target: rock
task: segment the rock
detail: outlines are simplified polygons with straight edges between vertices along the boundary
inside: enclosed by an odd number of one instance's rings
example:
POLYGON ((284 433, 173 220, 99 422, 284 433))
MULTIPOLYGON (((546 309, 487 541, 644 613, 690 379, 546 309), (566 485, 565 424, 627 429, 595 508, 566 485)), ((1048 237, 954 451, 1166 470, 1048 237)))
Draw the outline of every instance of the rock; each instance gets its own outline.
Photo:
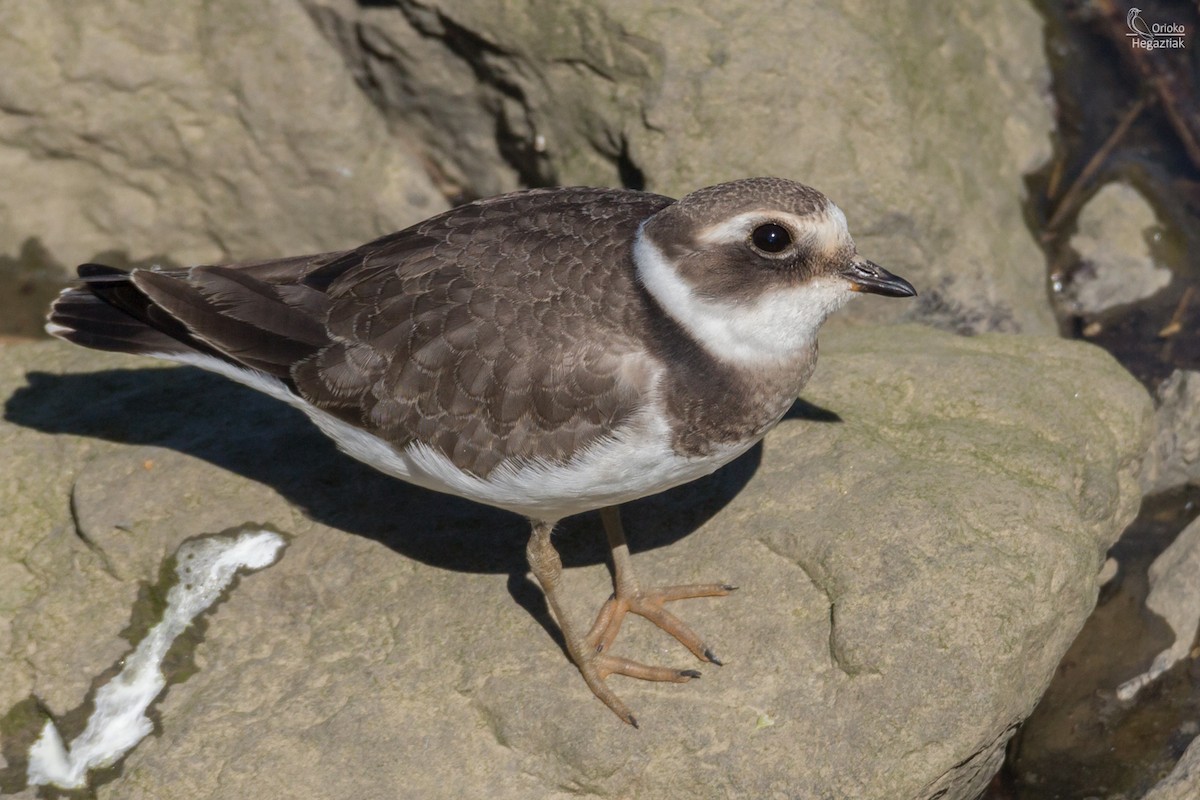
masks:
POLYGON ((1154 440, 1143 476, 1143 488, 1145 495, 1153 494, 1188 483, 1200 482, 1200 373, 1193 371, 1175 370, 1156 390, 1157 405, 1154 440))
POLYGON ((337 51, 326 42, 302 7, 288 0, 247 4, 229 0, 182 6, 166 0, 81 4, 56 0, 44 3, 5 3, 0 10, 0 62, 9 65, 0 81, 0 159, 5 176, 0 198, 0 258, 28 259, 17 251, 28 247, 40 254, 39 270, 53 262, 60 273, 87 259, 184 264, 285 255, 351 246, 444 209, 447 204, 425 174, 414 151, 390 132, 382 117, 357 88, 337 51))
POLYGON ((1148 670, 1124 683, 1117 689, 1117 697, 1123 701, 1132 700, 1141 689, 1156 679, 1189 654, 1200 626, 1200 519, 1189 524, 1176 538, 1174 542, 1155 559, 1148 572, 1150 590, 1145 603, 1148 609, 1164 619, 1174 633, 1175 639, 1171 646, 1157 654, 1148 670))
POLYGON ((0 61, 18 66, 0 78, 0 157, 6 179, 0 199, 0 267, 13 260, 12 275, 62 271, 86 259, 172 265, 295 254, 352 245, 443 209, 442 193, 481 196, 529 185, 580 183, 642 187, 675 196, 725 179, 765 174, 798 178, 827 192, 844 207, 864 253, 913 280, 923 292, 918 304, 870 312, 891 320, 911 313, 958 332, 1056 330, 1045 292, 1044 260, 1022 220, 1022 176, 1049 157, 1051 121, 1040 19, 1032 7, 979 1, 834 6, 821 3, 729 4, 719 17, 694 4, 443 2, 358 3, 351 0, 276 0, 248 5, 226 0, 180 8, 164 2, 8 4, 0 12, 0 61))
POLYGON ((1114 557, 1108 557, 1105 561, 1097 578, 1098 585, 1105 586, 1115 578, 1119 572, 1120 566, 1119 562, 1114 557))
POLYGON ((1195 739, 1188 748, 1173 771, 1151 791, 1144 796, 1141 800, 1193 800, 1200 795, 1200 739, 1195 739))
MULTIPOLYGON (((1148 438, 1151 408, 1143 390, 1108 355, 1088 345, 1036 337, 956 337, 922 328, 862 328, 826 336, 820 367, 802 402, 761 447, 708 479, 632 505, 625 513, 639 571, 646 581, 731 580, 742 588, 730 598, 687 602, 680 610, 727 662, 686 687, 612 679, 643 725, 637 732, 621 724, 590 694, 551 636, 545 608, 523 565, 524 521, 392 481, 340 455, 296 412, 212 375, 49 343, 0 347, 2 478, 0 544, 0 789, 25 798, 23 758, 47 708, 67 740, 80 730, 99 676, 110 675, 153 610, 166 560, 183 539, 254 521, 291 536, 280 563, 247 578, 199 627, 154 711, 157 727, 96 790, 97 798, 411 797, 690 797, 975 798, 996 771, 1013 728, 1030 712, 1096 599, 1098 566, 1139 505, 1138 466, 1148 438)), ((566 522, 560 535, 573 614, 591 615, 610 590, 599 520, 588 515, 566 522)), ((655 663, 696 666, 684 649, 635 620, 619 639, 620 653, 655 663)))
POLYGON ((1160 224, 1154 210, 1138 190, 1127 184, 1116 182, 1104 185, 1079 213, 1076 233, 1071 239, 1071 246, 1080 256, 1081 266, 1063 292, 1072 313, 1095 314, 1115 306, 1134 302, 1149 297, 1170 284, 1172 272, 1155 260, 1149 241, 1160 224))
MULTIPOLYGON (((863 253, 912 280, 922 292, 916 314, 955 331, 1056 331, 1046 294, 1044 258, 1027 229, 1022 212, 1023 175, 1050 158, 1051 117, 1041 19, 1030 5, 948 0, 888 4, 726 3, 719 16, 694 3, 557 2, 531 3, 406 0, 381 7, 344 0, 305 0, 328 37, 342 49, 364 88, 391 120, 423 139, 431 160, 468 194, 488 195, 524 184, 575 183, 639 186, 673 196, 722 180, 764 174, 800 179, 826 192, 844 208, 863 253)), ((895 307, 853 310, 860 317, 895 319, 912 311, 895 307)))

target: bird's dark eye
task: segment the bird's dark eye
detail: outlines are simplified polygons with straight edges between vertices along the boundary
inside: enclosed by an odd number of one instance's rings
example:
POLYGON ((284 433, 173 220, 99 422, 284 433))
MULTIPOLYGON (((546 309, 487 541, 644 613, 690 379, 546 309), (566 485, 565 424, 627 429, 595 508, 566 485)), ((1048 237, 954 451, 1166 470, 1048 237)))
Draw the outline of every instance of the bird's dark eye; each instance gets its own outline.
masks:
POLYGON ((755 228, 750 238, 755 248, 768 253, 780 253, 791 244, 792 239, 787 229, 780 225, 773 223, 765 223, 755 228))

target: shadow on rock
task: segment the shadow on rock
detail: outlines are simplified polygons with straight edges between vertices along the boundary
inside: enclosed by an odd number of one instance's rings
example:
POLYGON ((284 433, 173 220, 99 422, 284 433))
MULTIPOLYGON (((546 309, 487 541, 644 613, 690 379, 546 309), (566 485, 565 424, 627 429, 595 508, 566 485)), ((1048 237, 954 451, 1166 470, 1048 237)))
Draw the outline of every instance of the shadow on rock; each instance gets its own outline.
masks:
POLYGON ((842 423, 842 419, 836 412, 817 406, 802 399, 797 399, 785 414, 782 420, 805 420, 813 422, 836 423, 842 423))
MULTIPOLYGON (((123 444, 160 446, 182 452, 273 488, 319 523, 379 541, 398 552, 431 565, 461 571, 524 575, 528 523, 515 515, 448 495, 428 491, 384 475, 344 455, 298 411, 251 390, 193 367, 152 370, 115 370, 65 375, 31 372, 27 376, 28 385, 15 392, 5 405, 5 419, 40 431, 98 438, 123 444)), ((760 446, 705 479, 626 505, 624 517, 634 552, 670 544, 693 531, 728 503, 752 477, 762 458, 760 446)), ((566 566, 596 563, 606 559, 607 550, 598 515, 588 514, 564 521, 558 540, 566 566)), ((838 422, 837 415, 798 400, 787 417, 838 422)))

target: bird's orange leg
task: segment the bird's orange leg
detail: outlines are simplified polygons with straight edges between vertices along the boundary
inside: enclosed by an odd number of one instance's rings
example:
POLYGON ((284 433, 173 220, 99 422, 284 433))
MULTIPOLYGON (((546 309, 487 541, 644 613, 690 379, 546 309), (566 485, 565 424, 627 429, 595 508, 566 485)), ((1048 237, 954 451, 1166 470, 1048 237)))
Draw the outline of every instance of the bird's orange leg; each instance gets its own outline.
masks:
POLYGON ((700 676, 698 671, 651 666, 609 654, 609 650, 618 633, 625 615, 630 612, 643 616, 679 640, 701 660, 720 664, 708 646, 679 619, 665 610, 663 604, 672 600, 696 597, 726 595, 735 588, 726 584, 696 584, 666 587, 656 590, 641 590, 632 573, 629 554, 617 508, 612 506, 601 513, 612 550, 615 592, 602 608, 591 630, 585 636, 566 618, 560 599, 562 572, 561 560, 551 541, 552 522, 532 521, 533 530, 527 549, 528 562, 546 597, 551 611, 562 630, 569 654, 592 692, 624 721, 637 727, 636 719, 625 705, 607 685, 605 679, 613 673, 646 680, 684 683, 700 676))
POLYGON ((700 660, 720 665, 711 648, 684 622, 664 608, 664 604, 672 601, 699 597, 724 596, 735 590, 736 586, 715 583, 675 585, 653 589, 641 589, 633 573, 630 555, 617 506, 609 506, 600 511, 612 554, 615 592, 602 609, 587 637, 588 644, 598 652, 606 652, 616 638, 625 615, 631 612, 647 619, 682 643, 700 660))

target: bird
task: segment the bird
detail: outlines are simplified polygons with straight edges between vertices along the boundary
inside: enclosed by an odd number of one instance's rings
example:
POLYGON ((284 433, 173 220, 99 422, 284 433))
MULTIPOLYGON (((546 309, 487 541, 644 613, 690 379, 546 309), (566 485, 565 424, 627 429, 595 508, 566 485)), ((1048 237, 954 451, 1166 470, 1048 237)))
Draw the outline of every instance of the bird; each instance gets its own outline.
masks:
POLYGON ((57 338, 95 349, 145 355, 211 370, 298 408, 346 453, 395 478, 523 515, 531 523, 526 556, 572 659, 591 691, 623 721, 637 727, 636 717, 606 682, 613 673, 650 681, 689 682, 699 671, 644 664, 612 653, 622 622, 630 612, 644 617, 685 646, 699 661, 721 665, 710 644, 664 605, 684 599, 725 596, 737 588, 726 582, 645 587, 636 576, 619 512, 620 504, 706 476, 760 442, 792 406, 816 366, 818 328, 855 293, 915 297, 912 284, 858 254, 843 212, 820 191, 784 178, 744 178, 699 189, 678 199, 631 189, 568 187, 527 189, 465 204, 352 249, 272 260, 131 271, 93 263, 77 267, 78 283, 62 291, 50 308, 45 329, 57 338), (564 613, 563 567, 551 535, 560 519, 599 510, 609 545, 614 590, 589 628, 564 613))

